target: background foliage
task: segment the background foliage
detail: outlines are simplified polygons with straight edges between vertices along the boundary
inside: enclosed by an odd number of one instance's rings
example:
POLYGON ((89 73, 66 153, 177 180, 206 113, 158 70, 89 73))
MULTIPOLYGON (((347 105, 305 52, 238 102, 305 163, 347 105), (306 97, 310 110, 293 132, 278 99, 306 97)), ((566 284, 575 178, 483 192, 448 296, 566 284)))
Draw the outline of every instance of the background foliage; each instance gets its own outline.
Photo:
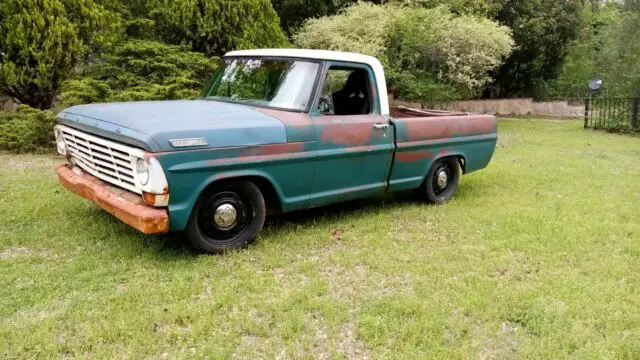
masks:
POLYGON ((269 0, 149 0, 147 4, 150 18, 154 20, 157 35, 163 40, 173 44, 189 44, 193 51, 201 52, 207 55, 221 55, 228 51, 235 49, 274 47, 286 46, 287 41, 279 25, 279 20, 269 0))
POLYGON ((63 88, 62 101, 65 106, 85 103, 142 100, 184 99, 189 99, 197 97, 209 79, 217 64, 217 59, 204 56, 200 53, 188 51, 184 46, 175 46, 153 41, 135 39, 126 42, 117 47, 112 53, 88 67, 84 77, 68 81, 63 88))
POLYGON ((0 112, 0 150, 9 151, 19 153, 40 151, 43 149, 49 149, 54 147, 52 130, 55 123, 55 117, 53 112, 34 109, 26 105, 22 105, 14 112, 0 112))
POLYGON ((0 93, 10 97, 20 103, 43 109, 51 106, 61 85, 72 73, 73 69, 89 56, 99 54, 106 49, 118 38, 119 16, 91 0, 3 0, 0 4, 0 78, 0 93))
POLYGON ((442 6, 431 9, 391 5, 375 5, 359 3, 334 16, 309 20, 293 39, 298 47, 318 48, 365 53, 379 58, 385 66, 391 91, 405 99, 421 99, 444 100, 476 95, 491 79, 488 75, 490 70, 497 68, 503 58, 509 54, 513 45, 509 30, 487 19, 470 15, 455 16, 448 8, 442 6))
MULTIPOLYGON (((86 102, 194 98, 208 80, 219 56, 229 50, 242 48, 299 46, 362 52, 380 57, 386 67, 388 80, 395 95, 401 98, 426 102, 464 98, 535 97, 539 99, 584 97, 589 95, 586 85, 589 79, 600 78, 604 80, 602 95, 629 96, 640 92, 640 2, 635 0, 393 0, 154 0, 5 0, 0 3, 0 100, 5 98, 42 110, 86 102)), ((0 121, 15 124, 17 115, 3 115, 0 121)), ((35 119, 31 128, 50 132, 35 119)), ((42 144, 40 135, 32 136, 33 144, 42 144)), ((24 121, 28 118, 23 109, 18 117, 24 121)), ((17 126, 2 126, 4 132, 17 126)))

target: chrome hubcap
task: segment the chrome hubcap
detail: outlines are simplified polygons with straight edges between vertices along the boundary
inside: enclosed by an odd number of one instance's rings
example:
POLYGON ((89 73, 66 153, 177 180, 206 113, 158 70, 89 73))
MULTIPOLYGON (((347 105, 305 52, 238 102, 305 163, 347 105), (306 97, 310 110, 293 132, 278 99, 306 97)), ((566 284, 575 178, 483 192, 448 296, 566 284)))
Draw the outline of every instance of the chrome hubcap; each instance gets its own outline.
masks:
POLYGON ((437 184, 440 189, 444 189, 447 187, 448 183, 448 176, 446 171, 442 170, 438 173, 437 178, 437 184))
POLYGON ((214 216, 214 221, 217 226, 222 229, 228 229, 234 226, 236 222, 237 218, 237 210, 233 205, 229 204, 223 204, 218 207, 215 211, 214 216))

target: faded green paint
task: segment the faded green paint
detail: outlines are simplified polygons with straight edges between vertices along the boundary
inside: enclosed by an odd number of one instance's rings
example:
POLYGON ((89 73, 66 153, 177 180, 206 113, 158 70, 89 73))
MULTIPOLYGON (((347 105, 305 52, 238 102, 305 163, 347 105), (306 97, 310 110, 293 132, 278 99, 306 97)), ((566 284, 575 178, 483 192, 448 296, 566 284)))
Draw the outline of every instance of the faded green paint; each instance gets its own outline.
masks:
POLYGON ((301 147, 290 153, 271 154, 267 149, 265 154, 260 154, 260 147, 231 148, 181 152, 161 153, 155 155, 165 170, 169 184, 170 194, 170 202, 169 209, 171 230, 183 230, 186 226, 193 207, 202 191, 215 182, 227 179, 251 176, 265 179, 272 185, 276 192, 284 212, 288 212, 309 207, 316 155, 314 148, 315 142, 299 143, 301 147))
MULTIPOLYGON (((486 167, 494 152, 497 136, 494 117, 453 117, 442 120, 423 118, 391 118, 380 115, 379 95, 373 86, 372 115, 344 116, 325 116, 312 109, 310 114, 257 109, 265 114, 280 120, 285 126, 289 148, 269 146, 245 147, 166 153, 156 155, 166 170, 170 186, 171 200, 169 207, 171 230, 182 230, 186 227, 191 211, 201 192, 215 182, 240 177, 258 177, 269 182, 275 190, 283 213, 370 196, 383 192, 403 191, 420 187, 433 163, 442 157, 457 156, 464 160, 466 174, 486 167)), ((323 65, 323 74, 332 66, 346 66, 350 64, 328 62, 323 65)), ((369 73, 370 83, 375 84, 373 73, 368 67, 361 65, 369 73)))
MULTIPOLYGON (((271 185, 280 203, 280 210, 287 212, 374 195, 378 193, 415 189, 420 187, 434 161, 447 156, 455 156, 464 160, 466 174, 488 166, 496 146, 497 131, 495 118, 486 116, 403 117, 393 118, 381 115, 380 97, 386 95, 377 93, 376 79, 367 65, 323 62, 323 77, 330 66, 355 66, 367 71, 372 85, 372 113, 368 115, 340 116, 319 114, 313 105, 309 113, 283 111, 236 104, 218 104, 210 101, 180 102, 180 108, 198 106, 190 113, 192 117, 208 116, 211 120, 200 119, 185 130, 170 132, 157 118, 155 123, 146 125, 145 131, 131 129, 140 125, 130 113, 122 114, 117 109, 137 109, 141 114, 155 105, 172 108, 170 103, 144 103, 145 108, 132 104, 95 107, 89 106, 77 109, 83 116, 67 115, 60 118, 64 123, 105 137, 130 143, 150 151, 150 155, 158 159, 164 170, 169 184, 170 201, 168 209, 171 231, 185 230, 195 203, 203 191, 217 182, 243 177, 259 178, 271 185), (209 142, 209 148, 169 151, 168 138, 205 137, 209 142), (110 109, 111 120, 100 119, 105 109, 110 109)), ((175 127, 172 119, 180 119, 180 112, 161 114, 175 127)))

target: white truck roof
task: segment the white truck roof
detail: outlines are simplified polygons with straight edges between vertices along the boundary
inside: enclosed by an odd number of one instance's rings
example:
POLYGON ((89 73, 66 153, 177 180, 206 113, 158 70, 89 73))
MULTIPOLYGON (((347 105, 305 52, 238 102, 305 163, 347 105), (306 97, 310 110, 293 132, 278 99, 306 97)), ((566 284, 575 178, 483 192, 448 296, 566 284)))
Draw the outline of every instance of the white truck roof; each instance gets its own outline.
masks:
POLYGON ((223 56, 228 57, 278 57, 323 60, 358 63, 370 66, 374 73, 377 85, 381 111, 381 115, 389 115, 389 106, 385 76, 383 67, 379 60, 371 56, 355 53, 321 50, 303 49, 255 49, 251 50, 243 50, 228 52, 223 56))

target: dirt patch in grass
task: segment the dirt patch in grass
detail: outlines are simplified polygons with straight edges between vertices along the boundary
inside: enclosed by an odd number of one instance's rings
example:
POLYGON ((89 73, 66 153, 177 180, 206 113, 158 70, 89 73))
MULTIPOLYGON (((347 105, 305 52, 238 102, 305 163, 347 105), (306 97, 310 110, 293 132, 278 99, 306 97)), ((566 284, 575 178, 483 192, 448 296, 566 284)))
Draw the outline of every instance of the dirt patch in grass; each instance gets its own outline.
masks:
POLYGON ((343 325, 340 331, 340 339, 337 346, 339 352, 347 359, 359 359, 366 360, 370 359, 370 352, 367 348, 363 340, 357 337, 356 326, 352 323, 343 325))
POLYGON ((24 247, 12 247, 2 250, 0 250, 0 260, 9 260, 19 258, 32 256, 32 251, 24 247))
POLYGON ((518 331, 520 331, 518 324, 507 322, 502 323, 499 331, 495 337, 485 341, 479 356, 480 359, 493 360, 504 360, 516 358, 518 343, 518 331))

